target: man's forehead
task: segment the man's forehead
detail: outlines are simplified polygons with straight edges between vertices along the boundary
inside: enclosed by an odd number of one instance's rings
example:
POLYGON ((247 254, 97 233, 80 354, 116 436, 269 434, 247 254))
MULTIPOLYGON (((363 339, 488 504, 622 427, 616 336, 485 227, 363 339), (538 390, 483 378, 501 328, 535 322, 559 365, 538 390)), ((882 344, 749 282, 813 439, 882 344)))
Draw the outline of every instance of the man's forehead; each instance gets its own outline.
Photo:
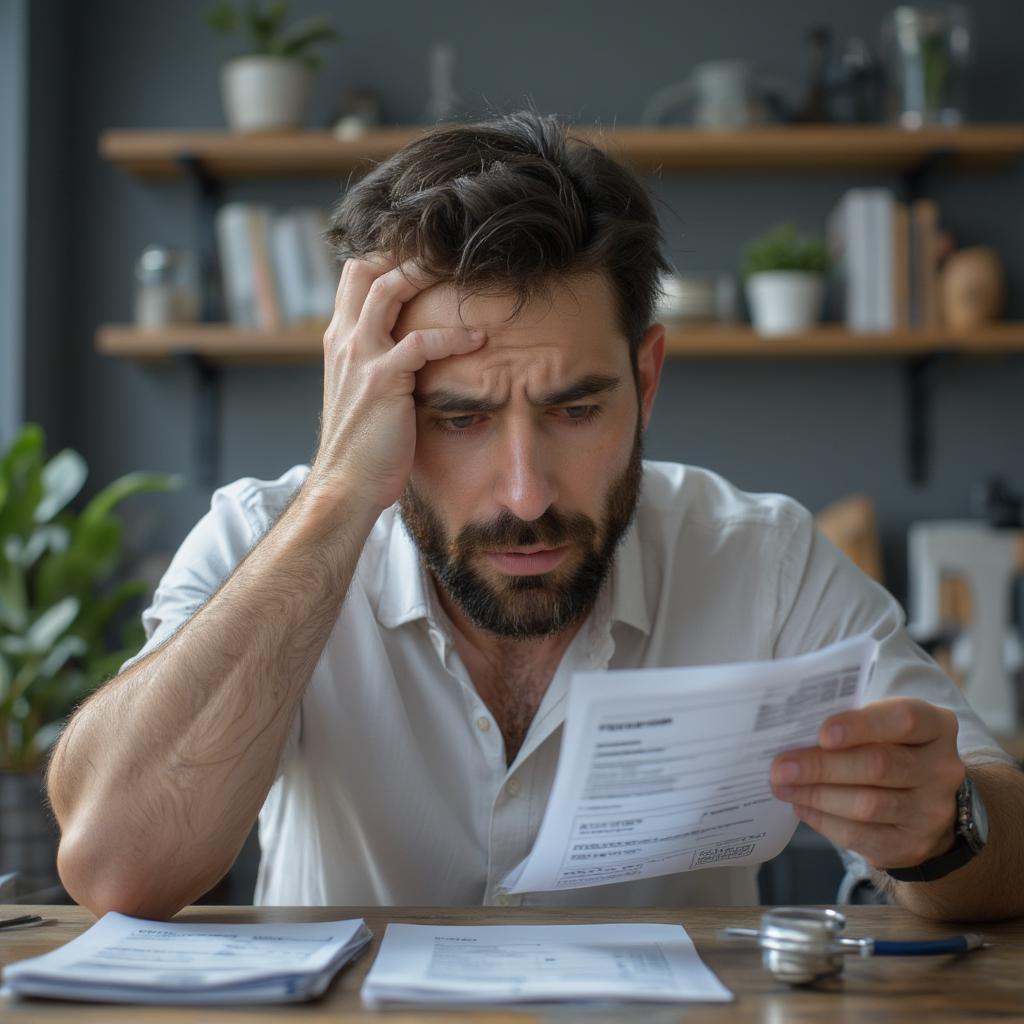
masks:
POLYGON ((596 326, 602 332, 615 337, 620 331, 611 287, 602 275, 588 274, 553 279, 524 302, 518 302, 514 290, 503 291, 496 288, 480 292, 462 292, 449 282, 440 283, 425 289, 403 305, 396 327, 396 339, 414 329, 460 325, 521 342, 532 334, 564 334, 567 328, 593 331, 596 326))
POLYGON ((553 285, 515 311, 516 297, 508 294, 460 294, 451 284, 441 284, 425 290, 404 306, 393 336, 399 339, 411 330, 458 326, 486 331, 488 340, 480 350, 466 355, 429 363, 418 375, 418 389, 451 381, 462 385, 475 382, 478 387, 508 387, 510 376, 535 378, 535 386, 551 387, 584 374, 619 374, 628 363, 628 345, 621 331, 608 285, 600 278, 592 275, 553 285))

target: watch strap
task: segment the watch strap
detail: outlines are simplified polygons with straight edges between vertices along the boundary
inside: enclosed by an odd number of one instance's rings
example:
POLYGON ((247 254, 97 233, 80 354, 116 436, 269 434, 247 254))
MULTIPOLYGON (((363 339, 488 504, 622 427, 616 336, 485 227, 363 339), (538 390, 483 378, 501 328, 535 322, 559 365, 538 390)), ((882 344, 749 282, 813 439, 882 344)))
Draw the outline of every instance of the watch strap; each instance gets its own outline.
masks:
POLYGON ((969 862, 976 854, 962 834, 957 834, 953 847, 948 851, 914 866, 902 868, 884 868, 885 873, 898 881, 917 882, 928 882, 940 879, 969 862))
POLYGON ((882 869, 891 877, 899 881, 918 882, 928 882, 938 880, 968 863, 983 848, 985 841, 984 833, 979 837, 976 830, 973 816, 980 799, 969 776, 967 774, 956 796, 955 840, 950 850, 911 867, 882 869))

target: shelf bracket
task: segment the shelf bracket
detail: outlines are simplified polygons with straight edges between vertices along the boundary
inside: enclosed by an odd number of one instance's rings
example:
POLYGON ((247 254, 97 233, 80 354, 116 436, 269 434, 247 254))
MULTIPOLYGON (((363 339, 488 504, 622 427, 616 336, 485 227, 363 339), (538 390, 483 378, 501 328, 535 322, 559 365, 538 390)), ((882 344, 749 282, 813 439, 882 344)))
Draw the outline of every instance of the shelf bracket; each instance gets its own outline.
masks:
POLYGON ((930 151, 916 164, 902 173, 901 199, 909 204, 925 195, 927 182, 931 175, 951 161, 955 154, 953 148, 941 148, 930 151))
MULTIPOLYGON (((178 159, 192 184, 194 193, 195 233, 194 241, 198 264, 198 280, 200 292, 200 320, 207 323, 224 321, 224 311, 217 251, 216 218, 222 190, 221 182, 208 173, 201 159, 191 154, 182 154, 178 159)), ((203 486, 213 486, 219 474, 220 384, 221 375, 218 367, 194 353, 183 353, 179 357, 193 375, 194 409, 192 420, 192 463, 197 483, 203 486)))
POLYGON ((220 441, 220 369, 198 354, 186 352, 176 354, 175 359, 184 365, 193 378, 192 451, 192 463, 197 483, 203 486, 211 486, 216 482, 219 469, 220 441))
POLYGON ((931 451, 931 395, 929 378, 937 364, 950 358, 952 353, 934 352, 907 360, 904 367, 906 406, 906 440, 907 474, 910 481, 915 487, 921 487, 928 483, 931 451))
POLYGON ((195 214, 194 244, 198 260, 198 272, 200 292, 200 320, 204 322, 218 322, 224 319, 217 250, 216 217, 221 198, 222 183, 208 173, 201 159, 185 153, 178 158, 192 184, 195 196, 194 208, 195 214))

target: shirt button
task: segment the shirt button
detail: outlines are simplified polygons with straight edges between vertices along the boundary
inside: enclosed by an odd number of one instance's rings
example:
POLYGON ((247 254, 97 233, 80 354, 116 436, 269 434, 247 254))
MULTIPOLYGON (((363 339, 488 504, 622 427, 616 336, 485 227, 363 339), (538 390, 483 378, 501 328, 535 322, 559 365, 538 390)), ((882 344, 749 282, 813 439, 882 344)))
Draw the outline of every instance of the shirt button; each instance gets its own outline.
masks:
POLYGON ((484 716, 480 716, 476 721, 477 728, 482 732, 487 732, 490 728, 490 719, 484 716))
POLYGON ((518 795, 521 790, 521 781, 517 778, 513 778, 508 781, 506 789, 510 797, 514 797, 518 795))

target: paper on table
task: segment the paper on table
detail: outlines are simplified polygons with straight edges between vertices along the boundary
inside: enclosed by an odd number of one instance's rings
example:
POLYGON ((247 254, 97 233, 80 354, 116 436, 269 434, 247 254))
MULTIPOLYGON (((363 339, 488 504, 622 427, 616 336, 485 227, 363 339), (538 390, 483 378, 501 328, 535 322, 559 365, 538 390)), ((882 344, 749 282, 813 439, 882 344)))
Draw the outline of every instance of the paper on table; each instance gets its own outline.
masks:
POLYGON ((175 921, 166 923, 138 919, 110 912, 80 936, 52 952, 5 966, 2 980, 15 994, 95 1001, 185 1005, 223 1003, 290 1002, 313 998, 323 992, 339 968, 364 948, 372 936, 361 919, 307 923, 224 924, 175 921))
POLYGON ((877 657, 877 641, 862 635, 792 659, 687 668, 577 673, 571 680, 564 737, 551 795, 531 854, 502 881, 506 891, 514 893, 573 889, 705 868, 760 863, 777 855, 792 836, 798 822, 790 804, 776 800, 770 789, 770 762, 779 752, 817 744, 817 731, 827 716, 861 704, 877 657))
POLYGON ((628 923, 623 924, 450 926, 389 924, 375 961, 362 987, 362 1000, 369 1005, 390 1002, 425 1003, 483 1003, 544 1000, 729 1001, 734 997, 702 962, 685 930, 679 925, 628 923))

